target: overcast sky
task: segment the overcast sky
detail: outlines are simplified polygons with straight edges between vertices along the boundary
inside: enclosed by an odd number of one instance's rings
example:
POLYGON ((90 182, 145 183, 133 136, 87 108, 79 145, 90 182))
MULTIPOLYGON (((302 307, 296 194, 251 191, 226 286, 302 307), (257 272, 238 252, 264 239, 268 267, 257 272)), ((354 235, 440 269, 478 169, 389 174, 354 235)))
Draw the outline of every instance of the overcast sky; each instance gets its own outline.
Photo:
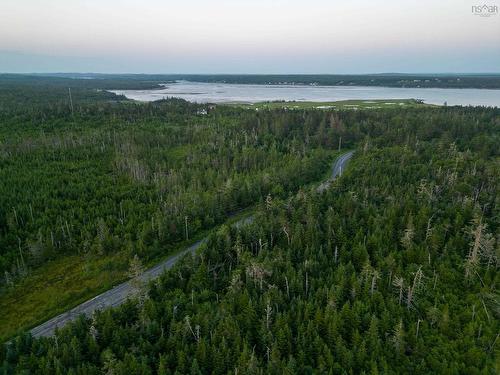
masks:
POLYGON ((500 6, 500 0, 473 1, 467 0, 262 0, 0 0, 0 72, 92 72, 115 73, 361 73, 396 72, 500 72, 500 14, 483 17, 472 14, 472 5, 483 4, 500 6))

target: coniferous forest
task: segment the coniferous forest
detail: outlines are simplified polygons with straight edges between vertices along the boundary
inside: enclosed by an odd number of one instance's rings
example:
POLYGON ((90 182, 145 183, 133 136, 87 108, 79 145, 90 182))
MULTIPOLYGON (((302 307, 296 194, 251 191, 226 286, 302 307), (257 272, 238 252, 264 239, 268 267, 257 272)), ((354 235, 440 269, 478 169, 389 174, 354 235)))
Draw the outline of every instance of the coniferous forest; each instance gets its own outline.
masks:
POLYGON ((108 88, 75 81, 70 96, 63 78, 37 85, 14 81, 0 87, 0 337, 11 341, 0 349, 1 374, 494 374, 499 372, 500 297, 498 292, 499 240, 500 109, 479 107, 433 107, 360 110, 250 110, 226 105, 208 106, 172 99, 144 104, 135 103, 101 90, 108 88), (136 296, 120 306, 79 319, 58 331, 54 337, 34 338, 24 331, 130 277, 139 278, 141 270, 207 234, 209 240, 153 283, 138 286, 136 296), (332 161, 343 151, 356 150, 352 161, 328 189, 319 191, 316 186, 330 175, 332 161), (237 226, 228 223, 245 209, 254 219, 237 226), (131 263, 137 272, 130 274, 131 263))

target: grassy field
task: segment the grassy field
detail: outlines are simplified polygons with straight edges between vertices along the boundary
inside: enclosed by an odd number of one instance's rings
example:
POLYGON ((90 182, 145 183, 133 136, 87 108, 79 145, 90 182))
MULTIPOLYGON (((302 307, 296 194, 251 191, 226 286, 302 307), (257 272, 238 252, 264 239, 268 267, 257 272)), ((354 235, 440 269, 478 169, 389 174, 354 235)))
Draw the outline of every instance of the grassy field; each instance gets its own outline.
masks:
POLYGON ((267 109, 282 109, 284 108, 293 110, 296 109, 344 109, 342 110, 351 109, 355 110, 362 109, 400 108, 417 107, 426 107, 434 105, 425 104, 413 99, 385 99, 381 100, 350 100, 327 102, 294 101, 280 101, 252 103, 248 103, 244 104, 240 103, 234 103, 233 105, 245 108, 258 110, 267 109))

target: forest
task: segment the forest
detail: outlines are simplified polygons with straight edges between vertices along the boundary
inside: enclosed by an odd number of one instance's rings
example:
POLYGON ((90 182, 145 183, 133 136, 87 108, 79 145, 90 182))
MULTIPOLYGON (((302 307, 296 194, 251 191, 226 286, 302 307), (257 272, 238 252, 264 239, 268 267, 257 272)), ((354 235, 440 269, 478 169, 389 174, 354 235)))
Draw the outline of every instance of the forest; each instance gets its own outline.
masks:
POLYGON ((255 110, 224 106, 210 107, 174 99, 144 104, 133 103, 89 83, 74 86, 71 97, 66 86, 41 77, 41 87, 11 83, 16 90, 0 90, 0 333, 1 338, 13 340, 0 348, 0 371, 5 374, 296 374, 398 374, 403 373, 498 374, 500 299, 498 292, 499 237, 500 109, 476 107, 431 107, 366 110, 255 110), (137 285, 137 295, 121 306, 81 318, 47 338, 34 338, 24 330, 126 278, 134 258, 148 266, 205 233, 210 239, 196 252, 149 285, 137 285), (326 176, 339 150, 356 150, 347 170, 327 190, 318 192, 316 183, 326 176), (237 227, 224 224, 242 209, 252 210, 256 219, 237 227))

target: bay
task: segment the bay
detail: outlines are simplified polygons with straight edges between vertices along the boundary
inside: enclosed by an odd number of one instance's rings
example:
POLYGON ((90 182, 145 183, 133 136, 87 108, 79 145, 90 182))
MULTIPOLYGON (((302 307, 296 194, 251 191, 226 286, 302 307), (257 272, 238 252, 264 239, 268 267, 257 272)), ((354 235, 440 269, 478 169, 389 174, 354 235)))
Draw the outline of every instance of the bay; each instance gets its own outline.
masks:
POLYGON ((500 90, 482 89, 402 88, 371 86, 325 86, 303 85, 267 85, 245 84, 207 83, 184 81, 178 81, 174 83, 162 84, 163 88, 146 90, 109 90, 117 94, 122 94, 131 99, 141 101, 153 101, 173 97, 181 98, 191 102, 204 103, 253 103, 267 101, 302 101, 327 102, 345 100, 413 99, 420 99, 429 104, 443 105, 446 101, 447 105, 478 106, 485 106, 500 107, 500 90))

